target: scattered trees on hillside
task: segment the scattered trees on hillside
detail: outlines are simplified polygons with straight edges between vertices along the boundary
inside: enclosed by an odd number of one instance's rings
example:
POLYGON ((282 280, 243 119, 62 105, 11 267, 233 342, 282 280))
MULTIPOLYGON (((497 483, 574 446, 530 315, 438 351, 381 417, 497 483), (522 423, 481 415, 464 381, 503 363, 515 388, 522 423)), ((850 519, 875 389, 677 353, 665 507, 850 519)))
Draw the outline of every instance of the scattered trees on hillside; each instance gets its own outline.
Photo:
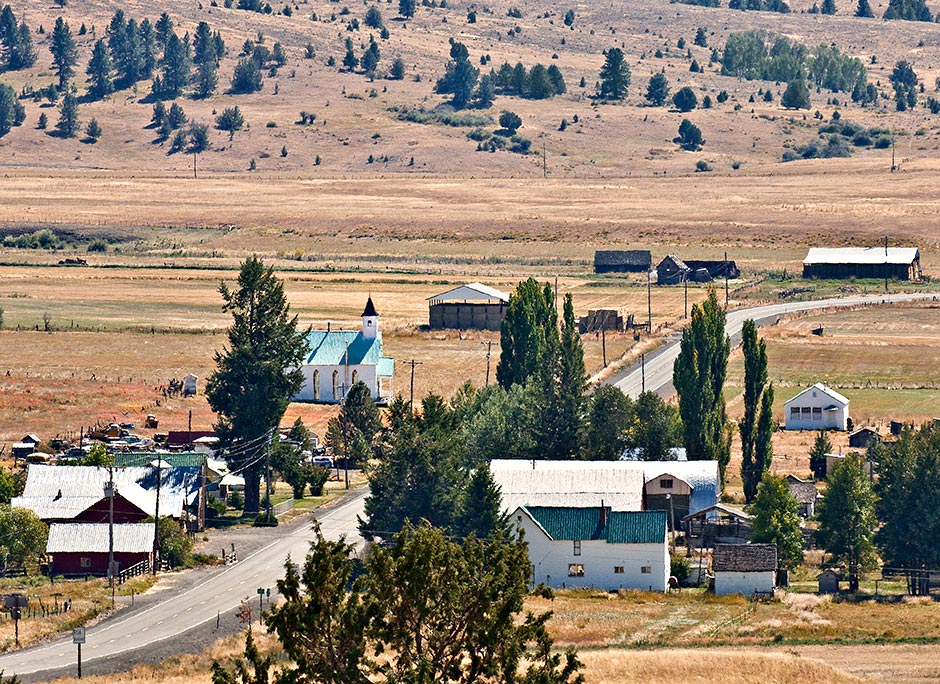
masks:
POLYGON ((539 63, 534 66, 529 71, 520 61, 513 67, 508 62, 504 62, 497 71, 491 70, 489 75, 492 79, 496 92, 506 95, 513 95, 533 99, 543 99, 565 93, 567 88, 562 74, 556 65, 545 66, 539 63))
POLYGON ((223 444, 232 448, 231 467, 245 469, 245 511, 259 511, 261 467, 257 457, 271 433, 278 425, 291 397, 299 391, 304 381, 299 367, 307 351, 306 333, 297 329, 297 316, 291 317, 283 286, 269 267, 256 257, 250 257, 242 263, 235 289, 222 282, 219 289, 224 303, 222 310, 232 315, 234 321, 228 332, 228 346, 215 354, 216 367, 207 382, 206 394, 210 407, 219 415, 216 430, 223 444))
POLYGON ((614 100, 622 100, 627 97, 631 76, 629 67, 625 60, 623 52, 620 48, 615 47, 605 51, 605 61, 600 72, 600 82, 598 94, 601 99, 614 100))
POLYGON ((790 9, 787 3, 782 0, 729 0, 728 9, 775 12, 782 13, 789 13, 790 9))
POLYGON ((904 111, 908 109, 913 109, 917 101, 917 92, 918 78, 911 64, 905 60, 897 62, 890 77, 890 81, 895 92, 895 97, 896 107, 898 111, 904 111))
POLYGON ((34 65, 37 59, 37 54, 33 47, 30 29, 24 21, 18 23, 10 5, 4 5, 0 11, 0 71, 14 71, 28 68, 34 65))
POLYGON ((933 21, 933 17, 924 0, 889 0, 888 6, 884 12, 883 19, 888 20, 896 20, 919 21, 929 22, 933 21))
POLYGON ((719 305, 716 291, 711 287, 704 303, 693 305, 690 325, 683 331, 679 354, 674 365, 673 383, 677 391, 684 434, 684 442, 689 460, 717 460, 723 482, 730 455, 730 436, 726 428, 726 417, 723 390, 731 342, 725 333, 725 310, 719 305))

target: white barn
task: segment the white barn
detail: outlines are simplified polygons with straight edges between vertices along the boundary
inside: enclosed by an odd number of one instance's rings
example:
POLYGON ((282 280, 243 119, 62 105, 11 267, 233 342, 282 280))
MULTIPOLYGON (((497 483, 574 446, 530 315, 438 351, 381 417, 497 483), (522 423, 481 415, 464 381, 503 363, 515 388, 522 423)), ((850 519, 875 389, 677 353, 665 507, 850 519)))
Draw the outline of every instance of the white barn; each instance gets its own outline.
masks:
POLYGON ((533 582, 557 588, 588 587, 611 591, 625 589, 665 592, 670 572, 670 561, 666 529, 666 513, 659 511, 614 511, 602 504, 590 507, 520 506, 514 512, 515 523, 527 542, 533 582))
POLYGON ((799 393, 784 404, 786 430, 831 430, 846 431, 848 427, 849 411, 849 399, 819 382, 799 393))
POLYGON ((712 565, 715 581, 715 595, 723 595, 739 593, 748 596, 757 593, 766 593, 774 591, 777 566, 777 550, 775 544, 717 544, 713 552, 712 565))
POLYGON ((307 338, 310 353, 301 367, 304 377, 304 384, 299 393, 293 397, 294 401, 321 403, 340 403, 350 388, 359 380, 365 383, 376 401, 387 401, 393 397, 394 359, 384 356, 382 350, 382 336, 379 327, 379 315, 370 296, 362 314, 362 327, 360 331, 341 330, 311 331, 307 338))

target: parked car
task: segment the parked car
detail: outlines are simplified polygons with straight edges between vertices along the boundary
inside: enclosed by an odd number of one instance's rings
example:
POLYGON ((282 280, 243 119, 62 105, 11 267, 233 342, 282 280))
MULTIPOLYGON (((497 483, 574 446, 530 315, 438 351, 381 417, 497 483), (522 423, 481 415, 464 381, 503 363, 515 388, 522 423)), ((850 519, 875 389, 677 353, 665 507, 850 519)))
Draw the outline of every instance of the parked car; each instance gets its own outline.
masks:
POLYGON ((316 456, 312 458, 311 462, 314 466, 318 467, 329 468, 333 468, 334 464, 332 458, 328 456, 316 456))

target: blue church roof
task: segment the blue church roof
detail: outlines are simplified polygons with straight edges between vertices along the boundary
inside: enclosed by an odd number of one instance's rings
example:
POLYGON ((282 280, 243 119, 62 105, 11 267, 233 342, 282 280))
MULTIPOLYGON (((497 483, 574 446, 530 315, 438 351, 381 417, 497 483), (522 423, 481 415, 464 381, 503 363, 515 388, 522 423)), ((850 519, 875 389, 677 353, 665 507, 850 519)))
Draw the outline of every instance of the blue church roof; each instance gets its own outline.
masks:
POLYGON ((336 366, 341 365, 377 365, 378 376, 393 375, 394 359, 382 356, 382 341, 380 335, 373 339, 366 339, 360 331, 336 330, 338 331, 312 331, 307 335, 308 348, 311 350, 304 365, 336 366))

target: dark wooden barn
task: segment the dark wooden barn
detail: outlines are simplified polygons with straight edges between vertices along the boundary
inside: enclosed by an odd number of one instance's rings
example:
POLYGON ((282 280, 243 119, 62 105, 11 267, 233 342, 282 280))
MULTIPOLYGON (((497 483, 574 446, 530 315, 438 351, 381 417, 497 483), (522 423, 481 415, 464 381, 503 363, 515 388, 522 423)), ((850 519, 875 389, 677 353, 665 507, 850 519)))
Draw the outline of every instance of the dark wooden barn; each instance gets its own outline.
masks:
MULTIPOLYGON (((52 567, 55 574, 66 576, 80 576, 84 575, 107 576, 109 555, 109 525, 85 523, 54 523, 50 527, 46 551, 52 558, 52 567)), ((154 524, 117 524, 113 526, 114 538, 114 557, 119 570, 127 569, 143 561, 152 560, 154 536, 154 524)))
POLYGON ((870 247, 868 248, 811 248, 803 262, 803 277, 823 279, 889 279, 905 281, 922 279, 919 250, 915 248, 900 248, 870 247))
POLYGON ((652 258, 650 250, 599 250, 595 252, 594 265, 594 273, 627 272, 649 272, 652 266, 652 258))

